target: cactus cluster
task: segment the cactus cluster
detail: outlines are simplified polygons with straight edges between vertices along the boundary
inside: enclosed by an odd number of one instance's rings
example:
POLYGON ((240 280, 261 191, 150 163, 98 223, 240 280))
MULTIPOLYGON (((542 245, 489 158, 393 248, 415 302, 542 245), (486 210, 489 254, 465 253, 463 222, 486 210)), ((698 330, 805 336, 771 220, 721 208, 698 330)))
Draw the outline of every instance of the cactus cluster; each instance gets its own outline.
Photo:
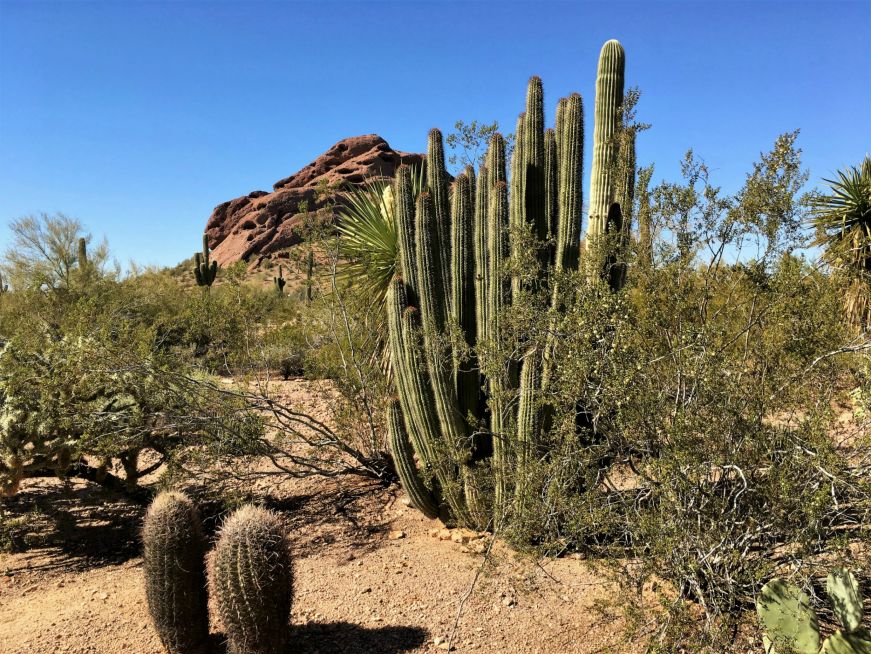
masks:
POLYGON ((768 582, 762 589, 756 606, 759 619, 764 631, 763 639, 766 654, 793 652, 797 654, 871 654, 871 633, 862 626, 863 602, 855 575, 843 568, 837 568, 827 576, 827 593, 832 605, 832 609, 842 628, 821 642, 818 616, 811 606, 809 596, 799 588, 779 578, 768 582))
MULTIPOLYGON (((292 598, 292 566, 283 525, 277 514, 252 506, 245 506, 233 513, 224 523, 215 551, 211 582, 217 608, 226 631, 229 654, 278 654, 283 652, 289 636, 289 621, 292 598)), ((209 650, 209 621, 205 561, 206 548, 199 513, 191 500, 179 492, 163 492, 155 499, 146 515, 143 530, 146 592, 149 610, 162 643, 169 654, 206 654, 209 650)))
POLYGON ((166 650, 171 654, 194 654, 207 652, 209 630, 204 561, 206 549, 199 513, 192 501, 183 494, 175 492, 163 492, 155 499, 146 514, 143 530, 145 582, 148 607, 159 636, 166 650))
MULTIPOLYGON (((533 76, 528 85, 525 112, 518 118, 515 145, 508 178, 505 138, 494 133, 479 171, 468 168, 451 183, 444 164, 443 136, 436 128, 430 132, 426 160, 426 189, 414 199, 410 169, 399 168, 392 192, 398 247, 398 269, 387 294, 389 347, 398 399, 389 403, 388 412, 397 471, 414 504, 429 516, 438 512, 456 522, 481 528, 523 502, 526 464, 543 429, 548 429, 548 415, 535 401, 552 377, 552 347, 532 347, 486 378, 480 372, 476 356, 501 341, 503 315, 530 290, 547 289, 554 304, 559 301, 558 272, 579 270, 582 218, 583 102, 577 93, 558 101, 555 129, 545 129, 544 97, 541 79, 533 76), (539 273, 534 281, 521 276, 511 259, 537 262, 539 273), (485 501, 487 487, 494 487, 495 507, 485 501)), ((634 183, 634 141, 621 136, 624 54, 618 41, 609 41, 602 49, 597 86, 592 198, 588 245, 598 278, 617 288, 625 281, 625 269, 613 249, 602 246, 609 233, 628 240, 628 212, 622 212, 620 202, 630 202, 634 183)))
POLYGON ((195 253, 195 257, 194 274, 197 285, 209 289, 217 277, 218 265, 217 261, 210 261, 210 252, 208 244, 208 237, 204 233, 203 238, 203 246, 202 253, 199 252, 195 253))

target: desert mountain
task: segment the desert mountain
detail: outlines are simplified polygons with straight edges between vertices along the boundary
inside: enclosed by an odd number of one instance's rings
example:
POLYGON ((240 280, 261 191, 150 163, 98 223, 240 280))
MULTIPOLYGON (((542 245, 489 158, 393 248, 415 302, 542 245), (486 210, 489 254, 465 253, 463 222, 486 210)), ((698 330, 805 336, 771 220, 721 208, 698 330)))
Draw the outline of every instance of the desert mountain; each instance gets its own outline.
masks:
POLYGON ((208 220, 205 230, 214 259, 223 266, 240 260, 251 261, 271 255, 300 242, 301 238, 296 228, 301 224, 302 216, 300 204, 307 201, 309 211, 317 210, 325 204, 317 198, 316 189, 324 183, 334 187, 358 186, 372 178, 392 178, 400 164, 420 164, 424 155, 394 151, 379 135, 371 134, 343 139, 296 173, 274 183, 272 192, 258 190, 218 205, 208 220))

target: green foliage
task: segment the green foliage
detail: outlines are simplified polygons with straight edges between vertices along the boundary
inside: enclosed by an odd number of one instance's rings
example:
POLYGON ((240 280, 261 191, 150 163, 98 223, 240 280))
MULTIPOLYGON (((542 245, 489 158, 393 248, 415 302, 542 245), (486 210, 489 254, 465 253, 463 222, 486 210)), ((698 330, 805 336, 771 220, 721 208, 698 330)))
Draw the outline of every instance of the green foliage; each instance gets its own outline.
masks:
POLYGON ((217 607, 228 638, 229 653, 234 654, 283 654, 289 634, 289 622, 293 591, 292 563, 283 523, 275 513, 249 505, 241 508, 231 515, 223 525, 216 548, 214 569, 212 581, 217 607))
POLYGON ((205 573, 205 556, 206 546, 198 510, 189 498, 179 492, 165 492, 158 495, 149 508, 144 521, 143 532, 145 588, 149 611, 161 641, 169 654, 205 654, 208 650, 208 608, 205 573))

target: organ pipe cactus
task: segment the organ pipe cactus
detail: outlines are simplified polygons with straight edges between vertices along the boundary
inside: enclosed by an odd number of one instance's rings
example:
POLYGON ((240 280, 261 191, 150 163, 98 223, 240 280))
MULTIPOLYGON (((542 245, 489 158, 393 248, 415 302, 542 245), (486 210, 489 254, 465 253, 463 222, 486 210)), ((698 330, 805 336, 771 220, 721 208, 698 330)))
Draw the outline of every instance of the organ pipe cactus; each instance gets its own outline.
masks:
POLYGON ((194 273, 197 285, 207 289, 211 287, 217 275, 218 265, 217 261, 210 261, 210 251, 208 245, 208 239, 207 235, 203 235, 203 248, 202 253, 195 253, 195 260, 194 273))
MULTIPOLYGON (((426 172, 428 187, 414 200, 408 167, 399 167, 393 189, 397 244, 397 272, 388 291, 388 341, 398 398, 387 407, 398 471, 413 502, 429 515, 447 515, 456 522, 482 528, 522 509, 527 492, 528 464, 534 459, 541 432, 550 426, 541 398, 553 375, 555 340, 525 346, 517 356, 502 354, 506 313, 530 291, 548 291, 555 316, 559 311, 558 273, 576 271, 580 268, 580 238, 582 222, 583 102, 577 93, 558 102, 555 128, 546 130, 542 82, 534 76, 528 84, 525 110, 518 118, 509 178, 503 136, 494 133, 479 171, 466 169, 449 186, 440 131, 429 132, 426 172), (516 262, 538 262, 538 274, 527 276, 516 262), (483 498, 493 488, 493 506, 483 498)), ((619 184, 611 169, 617 156, 623 86, 623 49, 615 40, 603 48, 597 92, 596 167, 593 190, 604 198, 596 206, 596 220, 602 235, 625 229, 619 203, 631 195, 632 180, 626 175, 619 184)), ((629 144, 621 151, 629 158, 629 144)))
POLYGON ((758 616, 764 631, 764 644, 766 654, 793 652, 797 654, 871 654, 871 632, 862 628, 863 602, 855 576, 843 567, 832 571, 827 578, 827 591, 834 613, 842 627, 822 643, 817 615, 811 606, 809 596, 799 588, 781 579, 773 579, 762 588, 756 607, 758 616))
POLYGON ((625 52, 621 44, 614 39, 604 44, 600 54, 596 88, 593 158, 592 162, 589 219, 587 238, 587 251, 591 254, 590 269, 594 271, 601 263, 604 253, 600 251, 607 227, 607 218, 615 193, 616 159, 619 149, 618 139, 620 124, 620 115, 624 91, 625 52))
POLYGON ((162 492, 152 503, 145 517, 143 530, 145 587, 149 612, 161 641, 169 654, 205 654, 208 650, 208 613, 204 561, 206 547, 198 510, 189 498, 179 492, 162 492))
POLYGON ((238 509, 223 525, 215 553, 213 584, 217 607, 227 634, 230 654, 282 654, 288 639, 293 576, 285 529, 279 517, 271 511, 249 505, 238 509))

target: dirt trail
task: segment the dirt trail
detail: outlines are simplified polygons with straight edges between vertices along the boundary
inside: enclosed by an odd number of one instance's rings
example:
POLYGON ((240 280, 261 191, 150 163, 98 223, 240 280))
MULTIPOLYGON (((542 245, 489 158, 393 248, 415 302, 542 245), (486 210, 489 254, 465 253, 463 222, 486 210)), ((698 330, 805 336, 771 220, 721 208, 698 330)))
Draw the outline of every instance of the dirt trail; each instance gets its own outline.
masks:
MULTIPOLYGON (((460 605, 484 559, 484 539, 465 544, 439 538, 449 536, 438 521, 429 521, 407 506, 402 492, 369 485, 312 478, 284 481, 264 495, 265 503, 280 511, 288 522, 295 561, 295 593, 292 618, 293 638, 287 653, 363 653, 444 652, 460 605)), ((139 529, 144 509, 87 483, 43 479, 26 481, 17 497, 4 500, 3 510, 25 524, 26 552, 0 555, 0 654, 116 653, 159 654, 163 651, 149 620, 145 602, 139 529)), ((594 605, 612 598, 615 589, 583 561, 568 558, 538 562, 516 555, 497 541, 465 606, 453 641, 456 652, 583 654, 633 651, 620 644, 622 621, 613 609, 602 614, 594 605)), ((213 539, 219 518, 204 508, 207 532, 213 539)), ((221 624, 212 624, 216 654, 223 652, 221 624)))
MULTIPOLYGON (((345 496, 322 482, 308 482, 286 501, 296 562, 293 617, 295 652, 444 652, 435 642, 449 636, 462 597, 466 594, 484 556, 466 546, 430 535, 442 525, 426 520, 387 490, 368 494, 339 510, 345 496)), ((60 503, 63 507, 53 520, 63 531, 46 534, 28 553, 5 555, 0 560, 0 650, 3 654, 104 653, 159 654, 162 650, 147 615, 135 526, 139 512, 119 502, 101 502, 102 492, 76 482, 66 494, 58 481, 29 481, 16 500, 17 505, 60 503), (66 546, 59 539, 65 536, 75 539, 66 546)), ((620 621, 601 616, 592 608, 596 600, 607 599, 614 590, 581 561, 571 559, 547 560, 540 567, 497 544, 493 552, 495 567, 487 567, 465 605, 454 642, 458 652, 590 653, 608 651, 618 640, 620 621)))

